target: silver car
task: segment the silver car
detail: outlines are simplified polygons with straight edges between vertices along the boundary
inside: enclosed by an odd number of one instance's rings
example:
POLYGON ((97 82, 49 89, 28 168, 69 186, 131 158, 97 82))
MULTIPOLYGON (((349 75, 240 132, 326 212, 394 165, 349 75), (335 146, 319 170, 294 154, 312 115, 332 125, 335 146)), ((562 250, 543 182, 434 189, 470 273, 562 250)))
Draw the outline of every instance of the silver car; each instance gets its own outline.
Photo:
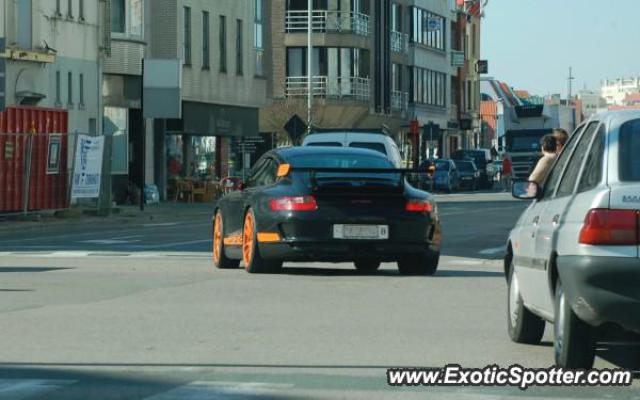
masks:
POLYGON ((554 324, 554 347, 556 364, 566 368, 591 368, 594 362, 596 342, 628 336, 634 338, 640 331, 640 110, 601 113, 593 117, 576 130, 557 159, 542 188, 530 182, 515 182, 513 190, 514 197, 534 200, 520 218, 508 239, 505 268, 508 284, 508 332, 514 342, 534 344, 542 339, 546 321, 554 324))

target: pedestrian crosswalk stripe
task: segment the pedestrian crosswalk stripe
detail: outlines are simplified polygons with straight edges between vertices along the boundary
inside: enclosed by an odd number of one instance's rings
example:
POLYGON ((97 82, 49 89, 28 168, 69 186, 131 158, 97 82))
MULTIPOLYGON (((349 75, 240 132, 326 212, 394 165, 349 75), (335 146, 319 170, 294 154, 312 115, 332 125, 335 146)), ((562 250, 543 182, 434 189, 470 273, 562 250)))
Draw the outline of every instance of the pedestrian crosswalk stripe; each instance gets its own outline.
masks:
POLYGON ((17 400, 23 400, 35 396, 40 396, 42 395, 75 383, 77 381, 71 380, 59 380, 37 379, 0 379, 0 399, 17 400))

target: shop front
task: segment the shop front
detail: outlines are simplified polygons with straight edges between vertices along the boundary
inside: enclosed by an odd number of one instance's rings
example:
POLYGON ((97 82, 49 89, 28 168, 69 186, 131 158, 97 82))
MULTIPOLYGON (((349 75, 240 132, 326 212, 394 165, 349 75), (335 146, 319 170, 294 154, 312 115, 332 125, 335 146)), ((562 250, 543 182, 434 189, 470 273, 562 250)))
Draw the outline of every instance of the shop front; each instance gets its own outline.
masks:
POLYGON ((154 169, 160 192, 166 200, 187 201, 211 201, 219 194, 221 181, 228 177, 241 177, 257 158, 265 145, 258 131, 258 108, 251 108, 183 101, 182 119, 161 121, 156 127, 156 132, 162 131, 162 135, 156 135, 155 150, 156 156, 154 169))

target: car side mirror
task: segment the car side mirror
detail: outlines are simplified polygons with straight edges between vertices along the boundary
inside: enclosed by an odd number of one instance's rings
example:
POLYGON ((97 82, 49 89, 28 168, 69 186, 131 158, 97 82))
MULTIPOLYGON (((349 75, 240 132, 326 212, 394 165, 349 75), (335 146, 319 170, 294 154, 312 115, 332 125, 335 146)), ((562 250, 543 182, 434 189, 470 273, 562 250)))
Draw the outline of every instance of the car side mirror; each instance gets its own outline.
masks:
POLYGON ((512 186, 512 196, 517 199, 526 200, 531 200, 538 199, 542 192, 540 186, 536 182, 526 181, 515 181, 512 186))

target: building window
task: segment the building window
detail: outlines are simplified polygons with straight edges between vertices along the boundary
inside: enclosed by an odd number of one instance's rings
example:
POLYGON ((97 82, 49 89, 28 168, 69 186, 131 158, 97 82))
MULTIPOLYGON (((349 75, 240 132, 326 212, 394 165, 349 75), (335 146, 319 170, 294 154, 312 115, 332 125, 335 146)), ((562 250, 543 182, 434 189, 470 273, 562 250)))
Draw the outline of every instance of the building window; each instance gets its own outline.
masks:
MULTIPOLYGON (((25 49, 31 49, 33 45, 32 28, 33 13, 31 1, 20 1, 15 5, 17 9, 17 42, 20 48, 25 49)), ((3 3, 1 7, 5 4, 3 3)))
POLYGON ((78 12, 79 20, 84 21, 84 0, 78 0, 78 12))
POLYGON ((61 97, 61 75, 60 71, 56 71, 55 81, 56 83, 56 105, 60 106, 62 104, 61 97))
POLYGON ((447 74, 418 67, 413 67, 411 81, 412 79, 410 99, 412 103, 438 107, 446 107, 446 84, 447 74))
POLYGON ((111 32, 118 33, 125 33, 126 17, 125 0, 112 0, 110 5, 111 9, 111 32))
POLYGON ((392 3, 392 31, 400 32, 404 31, 402 29, 402 6, 396 3, 392 3))
POLYGON ((254 46, 256 54, 256 75, 260 76, 264 76, 264 70, 263 57, 264 53, 263 40, 263 15, 262 0, 254 0, 255 11, 254 30, 254 46))
POLYGON ((446 21, 444 17, 438 15, 417 7, 412 7, 411 16, 411 42, 440 50, 445 50, 445 43, 446 21))
POLYGON ((80 106, 84 106, 84 77, 82 73, 80 73, 79 76, 79 104, 80 106))
POLYGON ((190 7, 184 7, 183 10, 183 49, 184 61, 183 59, 185 65, 191 65, 191 11, 190 7))
POLYGON ((55 15, 59 17, 60 16, 62 16, 61 9, 61 0, 56 0, 56 8, 55 15))
POLYGON ((133 36, 139 38, 143 38, 143 0, 111 0, 111 32, 128 36, 133 36))
POLYGON ((219 71, 223 73, 227 73, 227 60, 226 37, 226 16, 220 16, 219 29, 219 71))
POLYGON ((242 35, 243 28, 243 24, 242 20, 238 19, 237 21, 236 44, 236 72, 239 76, 243 74, 243 33, 242 35))
POLYGON ((67 104, 70 106, 74 105, 73 104, 73 81, 72 72, 68 72, 68 95, 67 104))
POLYGON ((67 15, 68 18, 73 18, 73 0, 68 0, 67 15))
POLYGON ((209 39, 210 35, 209 20, 209 12, 203 10, 202 14, 203 24, 203 36, 202 41, 203 45, 202 52, 202 65, 203 69, 209 69, 210 63, 210 44, 209 39))

